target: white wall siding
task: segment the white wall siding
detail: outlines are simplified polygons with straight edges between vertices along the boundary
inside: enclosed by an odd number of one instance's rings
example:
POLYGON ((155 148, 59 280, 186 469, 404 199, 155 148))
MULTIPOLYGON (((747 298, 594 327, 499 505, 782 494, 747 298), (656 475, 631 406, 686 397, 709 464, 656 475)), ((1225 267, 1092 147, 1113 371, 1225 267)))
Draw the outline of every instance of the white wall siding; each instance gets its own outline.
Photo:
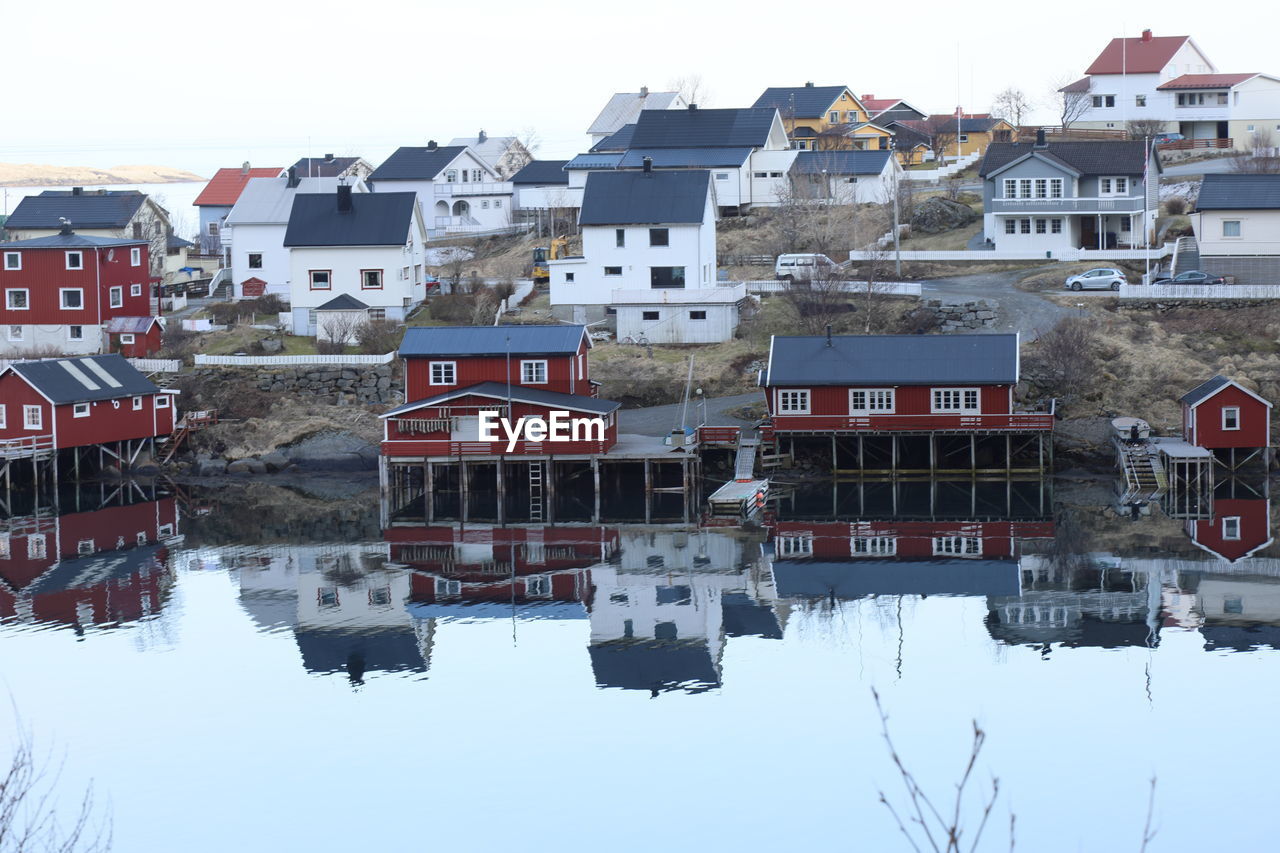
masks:
POLYGON ((718 343, 731 339, 738 325, 739 311, 736 303, 709 303, 684 302, 660 304, 617 305, 617 336, 619 340, 644 337, 651 343, 666 344, 718 343), (693 312, 705 313, 705 319, 692 319, 693 312))
POLYGON ((1280 255, 1280 210, 1250 210, 1230 211, 1214 210, 1194 214, 1196 239, 1201 256, 1280 255), (1239 221, 1240 237, 1223 237, 1223 221, 1239 221))
POLYGON ((339 295, 347 294, 373 308, 384 309, 388 320, 402 320, 407 310, 423 300, 425 293, 424 282, 414 280, 416 271, 421 268, 421 241, 415 239, 413 250, 407 247, 294 247, 290 253, 290 297, 295 334, 314 334, 315 330, 309 321, 309 312, 339 295), (364 290, 361 286, 361 271, 367 269, 383 269, 383 285, 382 289, 364 290), (310 290, 310 270, 330 270, 331 287, 325 290, 310 290), (409 279, 402 278, 402 269, 409 266, 409 279))
POLYGON ((10 324, 6 324, 0 332, 0 355, 8 357, 19 357, 37 352, 54 351, 68 355, 96 354, 102 352, 105 336, 100 326, 89 324, 82 325, 82 340, 70 340, 68 325, 27 324, 21 325, 22 341, 9 340, 10 324))

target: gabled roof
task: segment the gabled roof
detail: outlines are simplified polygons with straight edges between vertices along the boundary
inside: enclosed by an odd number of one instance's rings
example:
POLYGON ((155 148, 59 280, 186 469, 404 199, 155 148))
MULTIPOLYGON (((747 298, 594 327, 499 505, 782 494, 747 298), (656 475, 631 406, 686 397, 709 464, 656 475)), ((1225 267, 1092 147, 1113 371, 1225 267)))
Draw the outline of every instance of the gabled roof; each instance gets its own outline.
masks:
POLYGON ((975 133, 990 132, 1001 124, 1009 124, 1006 120, 985 115, 981 116, 964 116, 958 119, 954 116, 931 116, 929 120, 937 122, 937 130, 944 133, 975 133))
POLYGON ((1113 38, 1084 73, 1090 75, 1130 73, 1159 73, 1190 38, 1185 36, 1134 38, 1113 38))
POLYGON ((400 357, 491 356, 571 355, 577 352, 586 334, 584 325, 529 325, 410 327, 406 331, 399 350, 400 357))
POLYGON ((1013 384, 1018 381, 1018 336, 1014 334, 974 334, 970 335, 856 335, 818 336, 773 336, 768 365, 762 379, 763 386, 870 385, 902 385, 1013 384))
POLYGON ((759 148, 766 144, 777 113, 774 109, 714 109, 646 110, 640 114, 632 140, 631 148, 745 147, 759 148))
POLYGON ((70 220, 73 228, 122 228, 128 225, 146 199, 145 195, 135 190, 116 191, 88 190, 77 194, 72 191, 59 191, 47 190, 36 196, 27 197, 21 200, 5 222, 6 230, 35 229, 61 229, 60 216, 70 220))
POLYGON ((1196 210, 1218 210, 1255 209, 1259 210, 1280 209, 1280 174, 1205 174, 1195 205, 1196 210))
POLYGON ((837 102, 841 95, 848 92, 853 104, 866 109, 846 86, 820 86, 806 85, 797 87, 768 87, 752 106, 756 108, 772 108, 788 118, 806 119, 813 118, 824 118, 832 105, 837 102))
POLYGON ((148 245, 148 241, 119 238, 111 238, 59 233, 57 234, 23 240, 0 243, 0 247, 8 249, 37 249, 44 248, 65 249, 88 248, 105 248, 148 245))
POLYGON ((21 376, 44 396, 57 405, 119 398, 129 396, 155 394, 161 390, 119 354, 88 356, 13 363, 9 368, 21 376))
POLYGON ((915 113, 922 117, 927 116, 927 112, 916 107, 903 99, 879 99, 864 95, 859 101, 873 118, 885 112, 903 110, 915 113))
POLYGON ((359 162, 361 158, 356 156, 348 157, 302 157, 293 166, 298 177, 307 177, 318 178, 331 177, 336 178, 349 168, 359 162))
POLYGON ((588 153, 577 155, 565 164, 565 170, 585 170, 616 169, 623 158, 624 153, 588 153))
POLYGON ((710 172, 705 170, 658 170, 652 172, 634 171, 594 172, 589 175, 585 186, 579 221, 580 225, 676 224, 702 223, 705 213, 710 183, 710 172))
POLYGON ((1091 89, 1091 80, 1088 76, 1080 79, 1061 87, 1058 91, 1064 93, 1087 92, 1091 89))
POLYGON ((434 148, 424 146, 420 147, 400 147, 370 175, 369 181, 388 180, 432 180, 466 149, 462 146, 438 146, 434 148))
POLYGON ((515 401, 526 402, 577 411, 605 414, 620 409, 621 403, 582 395, 573 395, 500 382, 490 381, 446 392, 438 395, 404 404, 381 415, 382 418, 394 417, 408 412, 437 405, 459 397, 471 395, 489 397, 500 400, 511 399, 515 401))
MULTIPOLYGON (((227 226, 248 225, 283 225, 289 221, 295 196, 302 194, 335 194, 339 182, 337 177, 311 178, 299 178, 297 187, 287 187, 287 177, 255 178, 248 183, 226 220, 227 226)), ((352 188, 354 193, 366 192, 363 183, 357 181, 352 188)))
POLYGON ((311 194, 295 195, 283 243, 287 247, 328 246, 400 246, 405 244, 409 236, 416 203, 416 194, 412 192, 355 194, 351 195, 351 211, 338 211, 337 194, 311 194))
POLYGON ((694 168, 741 167, 751 155, 752 148, 742 148, 681 148, 659 149, 631 149, 624 154, 617 168, 622 169, 643 168, 644 157, 650 157, 655 168, 694 168))
POLYGON ((606 134, 613 133, 626 124, 634 123, 642 111, 670 110, 674 104, 682 107, 685 103, 684 98, 677 92, 651 92, 645 91, 634 93, 617 93, 612 96, 607 104, 588 129, 587 134, 606 134))
POLYGON ((278 167, 245 169, 241 167, 219 169, 192 203, 196 206, 233 206, 250 179, 278 176, 282 169, 278 167))
POLYGON ((1247 394, 1270 408, 1272 404, 1260 396, 1236 382, 1221 375, 1216 375, 1180 398, 1181 402, 1193 408, 1198 406, 1228 386, 1232 386, 1247 394))
POLYGON ((196 244, 192 242, 179 237, 175 234, 169 233, 166 238, 166 248, 170 250, 179 250, 185 248, 195 248, 196 244))
MULTIPOLYGON (((1142 175, 1147 155, 1146 145, 1142 140, 1126 141, 1053 141, 1043 148, 1036 147, 1033 143, 993 143, 989 145, 978 173, 985 178, 1030 153, 1044 155, 1062 162, 1083 175, 1142 175)), ((1155 165, 1160 169, 1159 158, 1155 165)))
POLYGON ((602 139, 590 148, 591 153, 626 151, 630 147, 636 128, 635 123, 631 123, 624 126, 614 133, 602 139))
POLYGON ((106 331, 110 334, 126 333, 139 334, 146 334, 152 327, 160 322, 158 317, 152 316, 144 317, 114 317, 109 319, 106 325, 106 331))
POLYGON ((796 155, 794 169, 801 174, 820 174, 824 172, 834 175, 878 175, 884 170, 886 163, 893 155, 892 150, 833 150, 831 151, 801 151, 796 155))
POLYGON ((559 185, 568 183, 568 176, 564 169, 568 160, 534 160, 523 167, 512 176, 510 182, 516 185, 559 185))
POLYGON ((347 294, 341 294, 316 307, 314 311, 361 311, 366 310, 370 307, 361 301, 347 294))
POLYGON ((1212 89, 1228 88, 1260 75, 1256 73, 1243 73, 1239 74, 1185 74, 1171 80, 1157 87, 1158 91, 1179 90, 1212 89))

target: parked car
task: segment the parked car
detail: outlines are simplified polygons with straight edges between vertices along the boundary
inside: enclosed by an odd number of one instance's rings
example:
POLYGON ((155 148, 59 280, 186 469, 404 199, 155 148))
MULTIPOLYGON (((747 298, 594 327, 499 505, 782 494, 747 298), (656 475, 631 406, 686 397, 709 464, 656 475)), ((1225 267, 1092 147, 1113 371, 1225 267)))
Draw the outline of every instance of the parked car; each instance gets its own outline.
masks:
POLYGON ((1128 283, 1124 271, 1112 268, 1096 268, 1066 279, 1064 287, 1074 291, 1089 289, 1102 289, 1119 290, 1121 285, 1128 283))
POLYGON ((1183 134, 1174 132, 1156 134, 1152 138, 1152 145, 1159 146, 1174 142, 1182 141, 1186 138, 1183 134))
POLYGON ((829 279, 839 277, 843 268, 824 254, 785 254, 778 256, 775 265, 775 276, 779 279, 787 281, 810 281, 814 279, 829 279))
POLYGON ((1226 279, 1221 276, 1214 276, 1198 270, 1182 272, 1171 278, 1166 275, 1159 275, 1154 278, 1153 283, 1162 284, 1215 285, 1226 284, 1226 279))

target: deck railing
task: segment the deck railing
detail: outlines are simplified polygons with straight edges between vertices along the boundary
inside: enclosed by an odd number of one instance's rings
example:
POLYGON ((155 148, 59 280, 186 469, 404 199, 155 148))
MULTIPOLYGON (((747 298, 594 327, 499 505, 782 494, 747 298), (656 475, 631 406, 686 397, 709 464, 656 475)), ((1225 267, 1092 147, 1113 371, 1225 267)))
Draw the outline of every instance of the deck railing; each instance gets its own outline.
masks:
POLYGON ((1219 149, 1230 149, 1234 147, 1232 138, 1209 138, 1205 139, 1189 139, 1175 140, 1155 145, 1156 149, 1165 150, 1219 149))
POLYGON ((52 433, 44 435, 26 436, 20 438, 0 440, 0 458, 9 459, 27 458, 51 452, 54 446, 52 433))
POLYGON ((698 427, 696 433, 698 443, 738 445, 741 433, 741 428, 736 426, 713 426, 703 425, 698 427))
POLYGON ((382 455, 387 456, 433 456, 437 457, 492 456, 593 455, 606 453, 612 442, 603 441, 547 441, 541 442, 517 441, 515 447, 509 451, 506 440, 489 442, 471 441, 438 440, 390 440, 382 442, 382 455))
POLYGON ((763 430, 769 434, 780 432, 929 432, 1044 431, 1053 429, 1055 416, 1052 412, 1016 412, 999 414, 856 415, 776 415, 763 430))

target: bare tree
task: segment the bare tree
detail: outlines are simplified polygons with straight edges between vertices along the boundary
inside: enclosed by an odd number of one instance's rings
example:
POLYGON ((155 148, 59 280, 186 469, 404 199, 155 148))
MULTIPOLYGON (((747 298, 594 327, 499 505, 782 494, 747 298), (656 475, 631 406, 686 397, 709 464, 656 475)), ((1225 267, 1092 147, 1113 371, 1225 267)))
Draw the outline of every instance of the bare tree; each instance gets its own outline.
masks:
POLYGON ((1166 132, 1166 122, 1156 119, 1137 119, 1126 122, 1126 129, 1131 139, 1138 140, 1144 140, 1162 133, 1166 132))
POLYGON ((1064 132, 1068 130, 1073 123, 1079 120, 1092 104, 1091 85, 1091 77, 1073 81, 1066 77, 1057 79, 1052 87, 1052 99, 1059 113, 1059 122, 1064 132))
POLYGON ((687 103, 707 106, 712 97, 700 73, 695 72, 678 76, 670 80, 667 85, 668 91, 674 91, 681 95, 687 103))
POLYGON ((940 115, 933 115, 921 121, 910 123, 909 127, 924 137, 930 149, 934 152, 936 160, 942 165, 946 164, 946 149, 954 145, 958 139, 958 120, 956 116, 940 115))
POLYGON ((27 732, 21 732, 7 772, 0 776, 0 853, 97 853, 110 850, 112 845, 110 820, 106 816, 95 817, 95 804, 92 789, 87 789, 81 799, 78 811, 67 823, 60 819, 55 796, 59 773, 50 774, 39 768, 31 735, 27 732))
POLYGON ((782 294, 782 300, 789 310, 793 324, 807 335, 822 335, 828 327, 835 327, 842 332, 852 307, 846 281, 824 268, 816 268, 810 281, 792 282, 782 294))
POLYGON ((995 96, 992 107, 992 114, 997 117, 1005 119, 1014 125, 1015 129, 1021 129, 1024 119, 1032 109, 1031 101, 1021 89, 1011 86, 1001 91, 995 96))
POLYGON ((361 321, 355 313, 343 311, 332 313, 321 321, 320 329, 321 335, 317 342, 317 349, 324 353, 338 354, 343 352, 348 344, 355 342, 361 321))

